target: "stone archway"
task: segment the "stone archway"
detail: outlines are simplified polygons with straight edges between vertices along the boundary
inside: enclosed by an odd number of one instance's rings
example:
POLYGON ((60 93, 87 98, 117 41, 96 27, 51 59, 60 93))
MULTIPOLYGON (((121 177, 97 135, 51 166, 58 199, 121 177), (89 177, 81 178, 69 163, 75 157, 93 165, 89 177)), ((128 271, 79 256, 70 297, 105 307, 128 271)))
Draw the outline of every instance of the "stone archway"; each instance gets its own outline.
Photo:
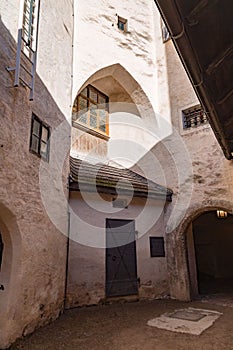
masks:
POLYGON ((1 287, 0 294, 0 311, 1 309, 0 328, 2 331, 0 338, 0 348, 12 340, 8 338, 10 337, 14 339, 16 333, 18 336, 18 329, 12 330, 11 320, 13 320, 14 315, 20 300, 20 273, 19 275, 21 260, 20 261, 21 251, 21 235, 15 218, 11 211, 0 203, 0 229, 2 241, 4 245, 0 275, 0 283, 1 287))
POLYGON ((188 301, 195 297, 198 293, 197 283, 195 273, 196 275, 195 266, 196 262, 192 257, 190 262, 190 255, 194 254, 193 250, 192 231, 192 222, 200 216, 201 214, 212 211, 221 210, 227 211, 229 214, 233 214, 233 210, 232 203, 224 200, 213 200, 206 203, 201 203, 191 207, 188 209, 184 218, 176 230, 166 235, 167 257, 168 271, 170 286, 170 295, 174 298, 180 300, 188 301))

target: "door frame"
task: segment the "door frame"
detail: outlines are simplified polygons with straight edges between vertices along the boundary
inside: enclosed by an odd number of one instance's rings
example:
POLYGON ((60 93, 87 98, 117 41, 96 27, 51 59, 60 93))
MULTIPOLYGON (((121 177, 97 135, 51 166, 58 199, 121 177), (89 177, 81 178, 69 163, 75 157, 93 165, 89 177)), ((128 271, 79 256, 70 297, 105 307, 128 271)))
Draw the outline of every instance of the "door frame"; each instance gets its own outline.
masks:
MULTIPOLYGON (((122 219, 118 218, 106 218, 105 225, 106 235, 106 239, 105 258, 105 294, 107 298, 111 298, 114 297, 118 298, 119 297, 123 297, 123 295, 115 296, 108 295, 107 290, 107 265, 108 261, 107 256, 107 250, 109 249, 107 246, 107 233, 108 235, 107 229, 107 225, 108 221, 113 221, 118 222, 116 221, 123 222, 121 221, 128 223, 133 223, 134 240, 131 242, 134 243, 134 257, 135 275, 136 279, 138 282, 137 269, 137 254, 136 239, 135 220, 131 219, 127 219, 123 218, 122 219)), ((139 291, 138 284, 137 282, 137 290, 136 292, 132 294, 128 294, 124 295, 126 297, 132 295, 138 295, 139 291)))

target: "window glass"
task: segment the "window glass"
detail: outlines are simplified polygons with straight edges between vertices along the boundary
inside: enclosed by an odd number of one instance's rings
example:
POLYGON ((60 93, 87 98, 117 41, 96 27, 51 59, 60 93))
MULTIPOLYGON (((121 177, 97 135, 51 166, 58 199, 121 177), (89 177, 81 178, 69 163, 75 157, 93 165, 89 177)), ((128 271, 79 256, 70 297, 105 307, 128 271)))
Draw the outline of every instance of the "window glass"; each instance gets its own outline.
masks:
POLYGON ((34 152, 39 153, 39 138, 34 135, 32 135, 31 142, 31 148, 34 152))
POLYGON ((84 110, 86 110, 88 106, 88 100, 87 100, 81 96, 79 96, 78 99, 78 109, 79 111, 84 110))
POLYGON ((107 135, 108 129, 107 130, 108 116, 108 97, 98 90, 92 86, 88 85, 85 89, 83 89, 76 99, 73 106, 73 115, 72 113, 73 126, 78 127, 78 124, 84 125, 88 128, 87 132, 91 132, 92 129, 103 134, 107 135))
POLYGON ((31 132, 30 147, 30 151, 31 151, 44 159, 48 160, 49 150, 49 127, 44 124, 41 120, 33 114, 32 115, 32 125, 31 132))
POLYGON ((48 144, 42 141, 41 144, 40 153, 43 158, 46 158, 47 156, 47 148, 48 146, 46 145, 48 144))
POLYGON ((40 123, 36 120, 34 118, 33 123, 33 134, 38 136, 39 138, 40 132, 40 123))
POLYGON ((83 124, 87 124, 87 113, 80 113, 78 120, 79 122, 83 124))
POLYGON ((42 136, 41 137, 44 142, 47 142, 48 140, 48 131, 47 127, 42 126, 42 136))
POLYGON ((97 91, 96 91, 91 88, 90 89, 90 95, 89 96, 92 101, 97 103, 98 95, 97 96, 97 91))
POLYGON ((90 127, 94 129, 97 129, 97 117, 93 115, 90 115, 90 127))

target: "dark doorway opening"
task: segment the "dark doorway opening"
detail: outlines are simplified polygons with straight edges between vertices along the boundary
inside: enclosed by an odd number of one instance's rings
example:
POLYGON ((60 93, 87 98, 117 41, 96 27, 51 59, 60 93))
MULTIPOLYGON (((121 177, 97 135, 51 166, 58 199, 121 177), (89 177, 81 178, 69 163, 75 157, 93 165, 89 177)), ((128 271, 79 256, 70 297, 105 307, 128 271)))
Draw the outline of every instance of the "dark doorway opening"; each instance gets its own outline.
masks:
POLYGON ((229 293, 233 293, 233 216, 227 213, 225 217, 218 217, 216 211, 212 211, 203 214, 193 221, 193 235, 195 251, 197 276, 198 290, 199 294, 206 294, 229 293))
POLYGON ((138 294, 137 270, 136 257, 135 228, 135 222, 131 220, 127 220, 107 219, 106 222, 106 296, 124 296, 138 294))

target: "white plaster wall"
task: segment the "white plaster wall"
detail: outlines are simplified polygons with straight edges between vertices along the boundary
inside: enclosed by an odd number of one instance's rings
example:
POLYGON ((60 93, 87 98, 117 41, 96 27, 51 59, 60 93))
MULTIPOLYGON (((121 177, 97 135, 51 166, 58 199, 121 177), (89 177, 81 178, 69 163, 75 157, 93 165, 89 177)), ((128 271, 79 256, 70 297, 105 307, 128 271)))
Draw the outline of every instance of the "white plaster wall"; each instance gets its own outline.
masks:
MULTIPOLYGON (((72 102, 71 95, 72 55, 73 29, 73 16, 72 18, 73 9, 72 0, 49 0, 45 1, 41 0, 38 42, 37 61, 37 73, 56 102, 58 107, 69 121, 71 117, 71 108, 72 102)), ((12 0, 1 0, 0 5, 0 13, 3 23, 8 29, 17 43, 18 33, 20 6, 21 0, 14 1, 12 0)), ((15 55, 12 55, 12 62, 5 62, 5 67, 14 65, 15 55)))
POLYGON ((222 208, 232 212, 233 180, 233 163, 225 158, 210 126, 206 125, 188 131, 182 130, 182 110, 198 104, 198 100, 171 40, 165 44, 170 102, 173 130, 172 134, 153 148, 150 153, 146 154, 137 164, 137 170, 143 169, 149 178, 172 189, 174 193, 173 200, 166 213, 166 237, 168 248, 168 266, 171 296, 179 299, 186 300, 190 299, 189 288, 189 280, 184 239, 188 225, 195 216, 206 210, 222 208))
POLYGON ((136 239, 137 265, 138 276, 140 280, 139 297, 144 298, 153 298, 157 296, 165 295, 168 293, 167 284, 166 258, 151 258, 150 253, 149 236, 164 236, 163 215, 159 217, 158 212, 161 212, 164 203, 154 200, 150 200, 148 204, 142 199, 134 199, 127 209, 112 208, 111 195, 104 195, 101 202, 96 200, 93 194, 88 194, 88 200, 83 200, 78 192, 72 192, 70 201, 71 215, 70 247, 68 281, 67 302, 67 306, 76 306, 92 304, 97 304, 105 299, 105 275, 106 271, 105 262, 106 218, 135 220, 135 228, 137 232, 136 239), (147 226, 150 217, 154 217, 151 227, 147 226))
MULTIPOLYGON (((138 118, 133 114, 119 116, 114 112, 110 117, 110 136, 108 157, 115 160, 123 166, 132 166, 161 139, 165 137, 171 132, 170 121, 170 111, 168 91, 165 52, 161 37, 160 16, 153 0, 121 1, 111 0, 107 1, 101 0, 92 1, 88 0, 75 3, 75 16, 73 90, 73 100, 85 82, 98 71, 106 67, 119 64, 135 79, 138 85, 133 82, 129 85, 130 78, 124 71, 119 74, 118 81, 137 105, 142 118, 138 118), (124 33, 117 28, 117 15, 126 18, 128 22, 128 32, 124 33), (121 148, 118 147, 121 142, 121 148)), ((114 104, 119 100, 114 99, 114 104)), ((103 86, 102 91, 106 93, 103 86)))

